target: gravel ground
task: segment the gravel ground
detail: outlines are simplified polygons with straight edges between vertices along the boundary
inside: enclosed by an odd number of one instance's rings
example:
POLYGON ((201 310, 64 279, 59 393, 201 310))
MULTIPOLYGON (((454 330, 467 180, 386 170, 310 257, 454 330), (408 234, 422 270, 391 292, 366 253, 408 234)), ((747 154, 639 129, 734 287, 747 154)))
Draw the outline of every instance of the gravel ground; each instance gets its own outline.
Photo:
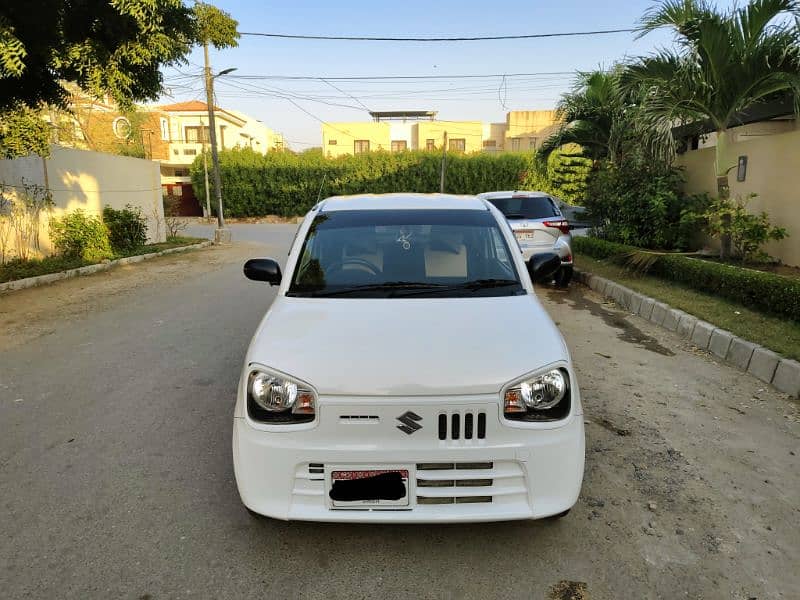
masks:
POLYGON ((566 291, 543 287, 540 296, 567 338, 580 377, 587 422, 587 462, 582 496, 570 515, 561 521, 445 526, 368 526, 278 522, 252 519, 240 505, 233 480, 230 452, 231 419, 236 381, 247 342, 275 292, 241 277, 241 263, 249 256, 284 256, 294 232, 293 226, 249 225, 233 246, 174 255, 96 275, 0 296, 0 594, 5 598, 387 598, 541 598, 545 599, 700 598, 748 599, 797 598, 800 587, 800 524, 799 404, 644 321, 628 315, 578 285, 566 291))

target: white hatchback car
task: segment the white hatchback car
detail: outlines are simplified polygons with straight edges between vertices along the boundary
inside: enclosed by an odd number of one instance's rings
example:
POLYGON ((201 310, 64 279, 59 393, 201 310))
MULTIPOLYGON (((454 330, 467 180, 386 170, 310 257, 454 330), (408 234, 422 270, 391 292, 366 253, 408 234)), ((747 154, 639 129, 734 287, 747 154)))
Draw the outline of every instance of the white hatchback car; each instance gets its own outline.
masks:
POLYGON ((251 259, 245 266, 246 277, 279 286, 276 298, 252 338, 240 381, 233 428, 233 454, 236 480, 242 501, 251 512, 281 519, 372 522, 436 522, 487 521, 564 516, 579 498, 584 464, 584 428, 579 388, 565 341, 535 296, 531 279, 548 278, 561 265, 557 255, 536 255, 527 266, 501 213, 484 199, 442 195, 394 194, 329 198, 321 202, 306 215, 289 253, 285 277, 274 259, 251 259))

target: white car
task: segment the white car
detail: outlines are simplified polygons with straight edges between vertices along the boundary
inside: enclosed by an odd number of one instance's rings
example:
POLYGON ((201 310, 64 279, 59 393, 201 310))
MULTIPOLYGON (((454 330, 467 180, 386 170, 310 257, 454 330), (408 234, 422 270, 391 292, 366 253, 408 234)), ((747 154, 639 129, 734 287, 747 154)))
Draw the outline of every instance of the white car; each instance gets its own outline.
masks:
POLYGON ((243 503, 251 512, 279 519, 391 523, 489 521, 564 516, 579 498, 584 466, 584 425, 578 384, 565 341, 535 295, 529 271, 535 279, 551 277, 560 262, 556 255, 535 256, 527 266, 501 213, 486 201, 468 196, 395 194, 327 198, 305 216, 289 253, 285 276, 274 259, 251 259, 243 268, 248 278, 278 286, 277 295, 250 343, 240 381, 233 425, 233 456, 237 485, 243 503))
POLYGON ((571 225, 565 217, 558 200, 546 193, 533 191, 498 191, 479 194, 478 197, 489 201, 504 214, 513 231, 526 260, 535 254, 554 252, 561 258, 561 266, 554 275, 555 284, 561 287, 568 287, 573 275, 573 257, 571 249, 571 225))

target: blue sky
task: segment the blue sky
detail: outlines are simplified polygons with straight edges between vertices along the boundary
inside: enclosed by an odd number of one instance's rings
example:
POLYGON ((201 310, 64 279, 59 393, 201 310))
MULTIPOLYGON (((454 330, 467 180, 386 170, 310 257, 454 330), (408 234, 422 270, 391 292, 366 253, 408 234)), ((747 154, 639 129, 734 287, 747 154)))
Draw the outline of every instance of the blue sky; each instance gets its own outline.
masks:
MULTIPOLYGON (((299 150, 321 143, 320 121, 357 121, 370 119, 362 105, 372 110, 418 109, 439 111, 439 119, 503 121, 507 110, 553 108, 560 94, 570 88, 573 71, 606 66, 627 56, 647 54, 657 46, 672 43, 667 32, 657 32, 638 40, 630 33, 585 37, 451 43, 410 43, 290 40, 243 36, 237 48, 211 53, 214 71, 236 66, 237 72, 217 80, 217 104, 248 113, 285 135, 292 148, 299 150), (507 73, 559 73, 555 75, 457 80, 445 79, 399 81, 332 81, 338 90, 322 81, 245 79, 241 76, 285 76, 343 77, 350 76, 498 74, 507 73), (289 95, 306 113, 285 98, 289 95)), ((544 2, 540 0, 480 2, 444 0, 405 0, 401 2, 349 1, 244 1, 218 0, 213 3, 228 12, 240 22, 239 31, 329 35, 432 36, 503 35, 627 28, 632 26, 653 3, 647 0, 560 0, 544 2)), ((173 96, 161 98, 162 103, 195 98, 204 99, 201 79, 202 51, 194 51, 188 65, 165 71, 166 84, 173 96)))

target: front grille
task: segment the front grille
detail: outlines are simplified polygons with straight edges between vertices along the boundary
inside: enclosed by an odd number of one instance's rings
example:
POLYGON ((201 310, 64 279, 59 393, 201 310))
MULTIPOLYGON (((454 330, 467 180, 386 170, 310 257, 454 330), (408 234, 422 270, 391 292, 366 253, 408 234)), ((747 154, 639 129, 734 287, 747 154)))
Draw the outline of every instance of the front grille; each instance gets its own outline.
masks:
POLYGON ((308 470, 310 480, 324 480, 324 465, 320 463, 310 463, 308 470))
MULTIPOLYGON (((471 510, 467 507, 457 508, 461 504, 481 504, 480 510, 506 511, 511 507, 527 511, 527 488, 522 465, 515 461, 474 461, 470 462, 433 462, 417 463, 411 492, 416 498, 416 504, 421 511, 426 511, 426 505, 439 505, 443 510, 448 504, 455 511, 471 510)), ((316 509, 325 505, 325 471, 331 467, 322 463, 305 463, 297 466, 292 493, 292 501, 295 505, 316 509)), ((427 510, 439 510, 433 506, 427 510)), ((373 468, 380 468, 379 464, 373 468)))
POLYGON ((463 411, 465 412, 441 413, 438 417, 438 436, 439 440, 458 440, 485 439, 486 435, 486 412, 481 412, 463 411))
POLYGON ((474 462, 472 463, 423 463, 417 464, 416 476, 417 496, 417 504, 449 504, 472 503, 489 503, 493 502, 493 496, 488 494, 486 488, 493 486, 494 482, 493 474, 494 462, 474 462), (479 492, 474 488, 484 488, 479 492))

